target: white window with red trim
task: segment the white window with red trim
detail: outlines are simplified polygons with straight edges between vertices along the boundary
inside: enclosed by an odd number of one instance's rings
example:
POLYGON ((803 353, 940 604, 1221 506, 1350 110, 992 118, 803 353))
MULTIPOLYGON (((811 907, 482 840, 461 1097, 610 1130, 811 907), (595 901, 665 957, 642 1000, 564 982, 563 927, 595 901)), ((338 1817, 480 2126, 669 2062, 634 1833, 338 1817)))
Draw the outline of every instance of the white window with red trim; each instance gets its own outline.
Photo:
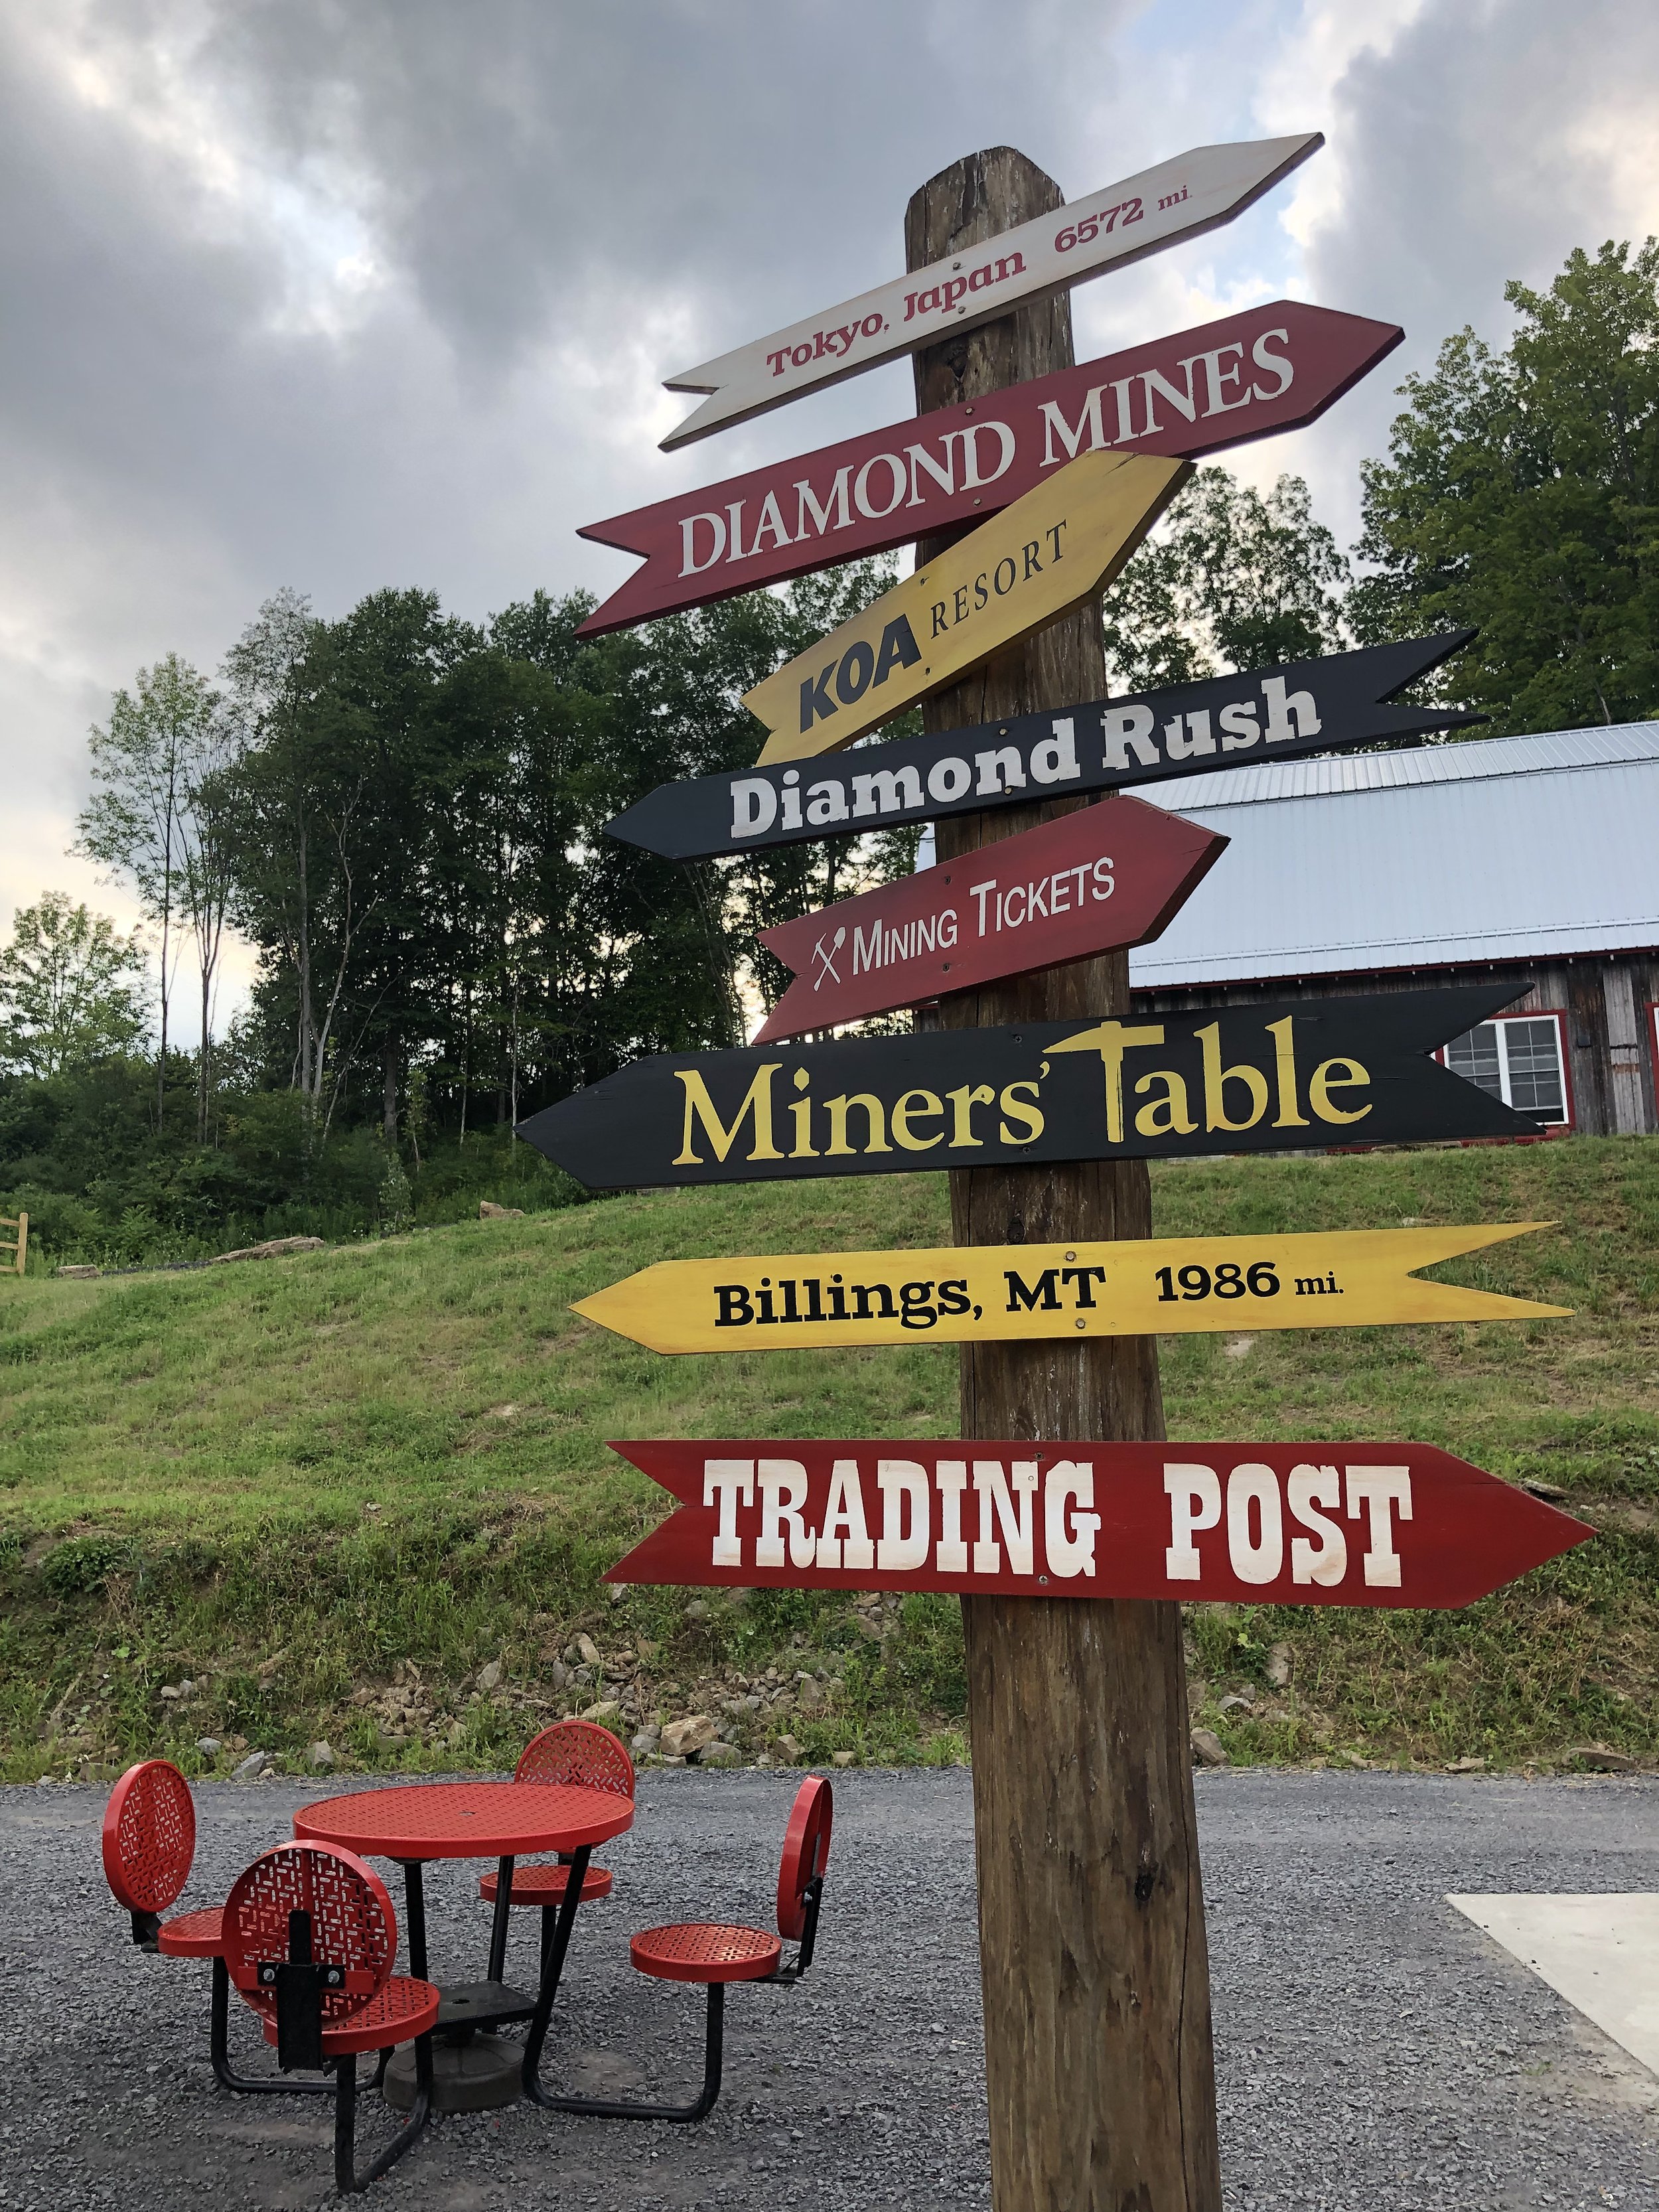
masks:
POLYGON ((1495 1018, 1449 1042, 1437 1055, 1452 1072, 1484 1089, 1518 1112, 1534 1115, 1553 1127, 1572 1126, 1571 1097, 1565 1058, 1565 1017, 1559 1012, 1540 1012, 1522 1015, 1495 1018))

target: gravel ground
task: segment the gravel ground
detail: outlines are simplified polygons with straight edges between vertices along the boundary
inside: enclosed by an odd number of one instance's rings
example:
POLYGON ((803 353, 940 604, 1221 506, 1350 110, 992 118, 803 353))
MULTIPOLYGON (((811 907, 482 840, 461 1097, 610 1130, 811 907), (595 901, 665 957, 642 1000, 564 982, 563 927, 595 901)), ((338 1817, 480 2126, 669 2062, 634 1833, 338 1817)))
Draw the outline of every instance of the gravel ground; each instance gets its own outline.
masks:
MULTIPOLYGON (((1213 1959, 1228 2212, 1513 2212, 1516 2207, 1659 2207, 1659 2083, 1443 1902, 1447 1890, 1650 1890, 1659 1876, 1659 1785, 1612 1778, 1548 1782, 1254 1771, 1197 1777, 1213 1959)), ((576 2119, 529 2109, 440 2121, 373 2197, 447 2212, 524 2206, 641 2212, 677 2206, 951 2209, 988 2201, 974 1917, 969 1779, 963 1771, 836 1774, 837 1822, 817 1967, 798 1990, 734 1990, 728 2009, 726 2089, 710 2121, 694 2130, 576 2119)), ((0 2205, 8 2212, 161 2208, 319 2204, 331 2171, 324 2114, 222 2096, 206 2064, 207 1966, 138 1954, 102 1881, 97 1850, 103 1791, 60 1786, 0 1790, 0 1866, 7 1910, 0 1941, 0 2205)), ((636 1828, 603 1852, 618 1875, 617 1899, 584 1911, 550 2049, 550 2075, 590 2088, 678 2094, 698 2073, 701 1996, 632 1974, 625 1945, 629 1929, 691 1914, 767 1923, 792 1778, 781 1772, 645 1773, 636 1828)), ((185 1904, 210 1902, 318 1788, 284 1780, 200 1790, 200 1854, 185 1904)), ((436 1969, 476 1972, 488 1929, 472 1868, 429 1869, 431 1945, 436 1969)), ((532 1915, 515 1915, 518 1974, 528 1974, 532 1915)), ((233 2019, 234 2047, 253 2061, 250 2023, 233 2019)), ((362 2136, 377 2140, 381 2114, 368 2100, 362 2136)))

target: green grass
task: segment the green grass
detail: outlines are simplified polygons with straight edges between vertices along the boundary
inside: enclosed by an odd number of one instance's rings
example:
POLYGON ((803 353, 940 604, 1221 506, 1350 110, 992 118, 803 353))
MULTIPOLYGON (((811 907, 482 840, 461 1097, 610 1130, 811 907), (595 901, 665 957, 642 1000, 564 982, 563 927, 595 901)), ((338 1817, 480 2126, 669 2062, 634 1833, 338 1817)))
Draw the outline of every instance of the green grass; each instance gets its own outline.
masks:
MULTIPOLYGON (((919 1176, 624 1197, 520 1220, 441 1228, 277 1262, 91 1282, 0 1279, 0 1769, 12 1778, 102 1766, 142 1749, 190 1750, 204 1733, 295 1754, 321 1734, 348 1762, 415 1767, 501 1761, 538 1717, 599 1697, 600 1681, 556 1679, 579 1631, 599 1645, 605 1696, 622 1692, 626 1716, 696 1710, 775 1668, 829 1677, 827 1687, 744 1718, 750 1748, 788 1729, 813 1754, 951 1758, 962 1750, 962 1650, 954 1604, 921 1597, 860 1611, 838 1598, 601 1591, 602 1569, 660 1516, 662 1493, 604 1449, 605 1437, 668 1434, 947 1436, 954 1431, 957 1356, 949 1346, 663 1359, 576 1320, 568 1302, 660 1257, 947 1242, 944 1182, 919 1176), (489 1659, 505 1668, 493 1692, 473 1679, 489 1659), (189 1701, 159 1698, 184 1676, 198 1685, 189 1701)), ((1240 1759, 1340 1756, 1545 1762, 1590 1739, 1648 1758, 1658 1752, 1659 1379, 1659 1139, 1579 1140, 1540 1146, 1170 1166, 1155 1177, 1156 1227, 1168 1235, 1530 1218, 1562 1224, 1436 1272, 1577 1310, 1571 1321, 1167 1339, 1163 1368, 1170 1434, 1194 1437, 1403 1436, 1444 1445, 1505 1476, 1559 1485, 1601 1539, 1459 1614, 1200 1607, 1188 1616, 1199 1709, 1240 1759), (1267 1686, 1273 1646, 1290 1647, 1291 1684, 1267 1686)))

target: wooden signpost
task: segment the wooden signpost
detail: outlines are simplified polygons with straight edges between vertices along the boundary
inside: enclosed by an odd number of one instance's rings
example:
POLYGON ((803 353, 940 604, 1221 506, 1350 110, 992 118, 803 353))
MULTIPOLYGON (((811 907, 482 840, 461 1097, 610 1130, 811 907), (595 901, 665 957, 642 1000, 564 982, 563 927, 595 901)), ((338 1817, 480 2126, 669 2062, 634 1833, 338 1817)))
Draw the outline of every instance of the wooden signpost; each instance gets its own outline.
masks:
POLYGON ((996 235, 994 250, 947 253, 909 275, 665 380, 665 389, 712 395, 660 443, 668 451, 781 405, 805 393, 1008 315, 1023 301, 1056 292, 1219 226, 1245 210, 1324 143, 1322 133, 1200 148, 996 235))
POLYGON ((1462 1138, 1538 1135, 1541 1126, 1429 1057, 1510 1001, 1512 985, 1292 1000, 1139 1018, 1042 1022, 644 1058, 526 1119, 518 1133, 590 1188, 781 1180, 941 1168, 1040 1165, 1462 1138))
POLYGON ((1081 455, 744 695, 744 702, 769 731, 761 763, 804 758, 844 747, 940 685, 977 667, 1023 635, 1077 605, 1115 576, 1191 471, 1190 463, 1104 452, 1081 455))
POLYGON ((580 626, 578 635, 600 634, 901 545, 930 532, 985 520, 1082 451, 1115 448, 1190 459, 1311 422, 1402 341, 1401 328, 1299 302, 1279 300, 931 416, 922 435, 914 420, 867 433, 583 527, 580 536, 643 556, 645 564, 580 626))
POLYGON ((1154 939, 1226 847, 1227 838, 1156 807, 1127 798, 1085 808, 1005 842, 984 870, 951 863, 918 872, 824 910, 761 933, 760 941, 798 976, 756 1035, 757 1045, 843 1024, 1005 976, 1154 939))
MULTIPOLYGON (((1411 1444, 1165 1444, 1155 1342, 1159 1333, 1551 1316, 1563 1310, 1417 1279, 1412 1272, 1535 1225, 1154 1239, 1146 1159, 1537 1133, 1538 1126, 1428 1057, 1506 1004, 1510 987, 1410 991, 1140 1016, 1129 1001, 1126 910, 1166 916, 1174 875, 1095 896, 1100 860, 1127 870, 1133 805, 1075 811, 1088 795, 1162 778, 1456 726, 1466 714, 1389 703, 1471 632, 1109 700, 1096 592, 1133 548, 1224 416, 1256 434, 1301 374, 1299 309, 1156 361, 1145 350, 1073 371, 1068 286, 1229 218, 1322 143, 1316 135, 1195 151, 1072 206, 1026 157, 1003 147, 959 161, 914 195, 905 219, 908 278, 669 380, 713 395, 664 443, 673 447, 910 350, 921 422, 592 527, 647 555, 647 568, 586 626, 599 630, 974 520, 972 536, 919 544, 917 575, 747 696, 771 733, 757 769, 660 788, 609 828, 672 858, 720 855, 933 819, 939 863, 928 875, 769 934, 800 976, 757 1048, 646 1058, 530 1118, 519 1132, 590 1187, 658 1186, 948 1168, 955 1243, 947 1249, 665 1262, 579 1303, 577 1311, 664 1352, 950 1340, 960 1345, 963 1443, 618 1445, 683 1503, 612 1580, 960 1591, 971 1735, 994 2201, 1000 2212, 1099 2207, 1221 2212, 1208 1982, 1178 1600, 1461 1605, 1586 1537, 1588 1529, 1443 1453, 1411 1444), (906 1036, 787 1044, 783 1033, 933 996, 938 1026, 906 1036), (820 760, 920 700, 924 737, 820 760)), ((1353 375, 1383 348, 1352 331, 1353 375)), ((1338 388, 1334 355, 1311 382, 1338 388)))
POLYGON ((687 859, 763 849, 1058 799, 1073 799, 1267 759, 1297 757, 1417 735, 1482 719, 1455 709, 1389 704, 1395 694, 1449 657, 1476 635, 1468 629, 1414 641, 1067 707, 1062 711, 1021 712, 941 733, 860 748, 848 761, 821 760, 806 774, 797 767, 757 767, 660 786, 607 824, 607 834, 669 858, 687 859))
POLYGON ((619 1584, 942 1592, 968 1595, 1434 1608, 1463 1607, 1592 1536, 1591 1528, 1443 1450, 1406 1443, 1041 1443, 1028 1439, 972 1443, 811 1440, 625 1442, 611 1446, 678 1499, 678 1509, 605 1577, 619 1584))
POLYGON ((1420 1280, 1411 1272, 1548 1224, 1545 1224, 1066 1243, 661 1261, 573 1304, 573 1311, 663 1354, 764 1351, 936 1340, 963 1343, 1493 1320, 1562 1317, 1570 1310, 1456 1285, 1420 1280))

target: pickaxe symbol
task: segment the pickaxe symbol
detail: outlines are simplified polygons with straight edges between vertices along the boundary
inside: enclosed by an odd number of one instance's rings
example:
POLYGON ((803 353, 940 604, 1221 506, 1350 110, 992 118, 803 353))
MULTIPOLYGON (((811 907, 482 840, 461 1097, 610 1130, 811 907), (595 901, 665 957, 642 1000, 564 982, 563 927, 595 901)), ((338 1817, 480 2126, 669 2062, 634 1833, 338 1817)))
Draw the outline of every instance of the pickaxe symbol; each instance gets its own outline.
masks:
POLYGON ((817 939, 814 948, 815 957, 821 963, 820 971, 815 978, 813 987, 816 993, 827 975, 839 983, 841 979, 834 963, 833 954, 839 951, 844 944, 847 933, 845 925, 838 927, 829 952, 825 951, 823 939, 817 939))

